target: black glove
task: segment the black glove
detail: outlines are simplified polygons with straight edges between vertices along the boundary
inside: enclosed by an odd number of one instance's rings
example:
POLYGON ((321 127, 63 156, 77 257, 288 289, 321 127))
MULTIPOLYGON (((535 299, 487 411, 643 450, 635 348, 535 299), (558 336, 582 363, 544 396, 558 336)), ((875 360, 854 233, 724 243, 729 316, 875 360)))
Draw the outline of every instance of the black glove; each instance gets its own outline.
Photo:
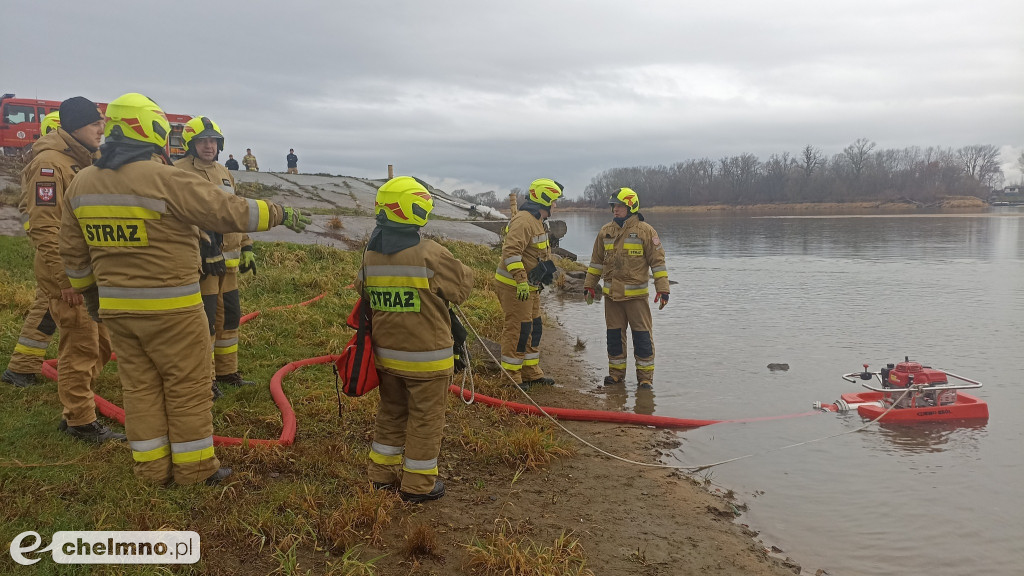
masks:
POLYGON ((241 248, 241 259, 239 267, 240 273, 245 273, 250 271, 256 276, 256 262, 252 246, 245 246, 241 248))
POLYGON ((81 292, 83 297, 86 309, 91 319, 98 323, 103 323, 99 316, 99 305, 98 286, 94 284, 81 292))
POLYGON ((449 307, 449 312, 451 324, 451 331, 454 343, 453 348, 454 355, 455 373, 459 373, 467 367, 468 361, 468 355, 466 345, 466 340, 468 335, 467 331, 453 310, 449 307))
POLYGON ((541 260, 528 274, 528 281, 535 286, 540 285, 544 286, 549 285, 553 282, 553 278, 556 267, 552 261, 548 260, 541 260))
POLYGON ((200 254, 202 262, 201 277, 203 279, 210 275, 219 276, 226 274, 226 265, 224 257, 221 251, 223 239, 223 235, 212 231, 204 231, 208 238, 200 237, 200 254))

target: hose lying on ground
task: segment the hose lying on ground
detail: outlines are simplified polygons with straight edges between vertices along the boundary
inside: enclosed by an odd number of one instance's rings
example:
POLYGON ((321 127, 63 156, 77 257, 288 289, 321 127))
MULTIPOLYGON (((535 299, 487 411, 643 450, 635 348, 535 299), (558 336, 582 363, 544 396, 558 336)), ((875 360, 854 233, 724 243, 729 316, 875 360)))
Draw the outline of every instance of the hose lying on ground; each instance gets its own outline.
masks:
MULTIPOLYGON (((478 394, 457 385, 451 385, 448 390, 459 396, 465 401, 473 397, 475 401, 490 406, 504 408, 517 413, 554 417, 560 420, 602 422, 676 429, 698 427, 725 422, 740 422, 800 416, 818 413, 812 412, 777 417, 729 420, 688 419, 621 412, 546 407, 512 402, 478 394)), ((269 385, 272 397, 282 415, 282 431, 278 439, 268 439, 213 436, 214 444, 218 446, 257 445, 288 446, 294 443, 297 426, 295 414, 282 388, 284 377, 297 369, 311 365, 332 363, 337 359, 337 355, 324 355, 290 362, 278 370, 272 377, 269 385)), ((95 401, 101 414, 124 424, 125 414, 122 408, 96 394, 95 401)), ((57 379, 56 359, 45 361, 41 374, 53 380, 57 379)), ((270 308, 276 310, 311 304, 323 298, 327 293, 323 293, 302 303, 270 308)), ((260 310, 243 315, 239 323, 244 323, 260 315, 260 310)))

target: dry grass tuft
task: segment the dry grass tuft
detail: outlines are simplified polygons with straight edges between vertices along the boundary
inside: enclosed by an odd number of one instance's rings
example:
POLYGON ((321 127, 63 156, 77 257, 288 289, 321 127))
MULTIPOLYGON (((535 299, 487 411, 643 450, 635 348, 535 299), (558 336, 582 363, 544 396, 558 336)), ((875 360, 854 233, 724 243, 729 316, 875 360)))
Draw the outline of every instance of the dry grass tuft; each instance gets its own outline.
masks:
POLYGON ((345 226, 339 216, 333 216, 327 223, 327 227, 332 230, 339 230, 345 226))
POLYGON ((423 523, 417 523, 410 528, 407 532, 405 542, 402 548, 402 554, 406 557, 412 559, 427 556, 432 557, 436 557, 440 556, 440 546, 437 534, 431 526, 423 523))
POLYGON ((468 563, 471 569, 480 569, 486 575, 547 576, 551 575, 566 576, 594 576, 593 572, 586 567, 585 553, 578 539, 570 533, 563 532, 554 542, 552 546, 541 546, 518 534, 510 528, 503 527, 482 540, 477 539, 471 544, 466 546, 470 556, 468 563))

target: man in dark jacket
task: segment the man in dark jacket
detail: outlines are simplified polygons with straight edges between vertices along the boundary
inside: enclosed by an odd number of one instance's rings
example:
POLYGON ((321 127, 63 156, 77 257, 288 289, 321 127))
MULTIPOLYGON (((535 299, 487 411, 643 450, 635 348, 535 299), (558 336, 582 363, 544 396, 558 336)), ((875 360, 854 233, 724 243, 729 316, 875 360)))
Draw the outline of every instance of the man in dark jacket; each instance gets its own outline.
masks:
POLYGON ((297 165, 298 158, 294 153, 294 149, 290 149, 289 153, 286 157, 287 165, 287 174, 298 174, 297 165))
POLYGON ((225 163, 225 168, 229 170, 236 171, 240 168, 239 167, 238 161, 234 159, 232 154, 229 154, 229 159, 225 163))

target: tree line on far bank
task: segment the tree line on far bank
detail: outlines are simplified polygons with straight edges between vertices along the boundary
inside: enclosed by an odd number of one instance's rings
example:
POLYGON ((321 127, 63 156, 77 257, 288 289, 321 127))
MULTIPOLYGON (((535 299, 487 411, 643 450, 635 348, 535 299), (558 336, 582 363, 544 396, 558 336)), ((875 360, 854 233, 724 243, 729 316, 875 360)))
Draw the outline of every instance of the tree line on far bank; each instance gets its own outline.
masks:
POLYGON ((1003 173, 999 163, 999 149, 992 145, 969 145, 957 149, 940 147, 891 149, 877 149, 875 143, 861 137, 839 153, 829 157, 809 144, 794 156, 787 153, 773 154, 763 161, 753 154, 744 154, 713 160, 708 158, 690 159, 670 165, 611 168, 594 177, 585 189, 580 205, 603 205, 619 187, 630 187, 640 193, 644 205, 695 205, 718 204, 741 205, 772 203, 880 201, 907 201, 931 203, 945 196, 966 195, 987 198, 992 187, 1002 185, 1003 173))

